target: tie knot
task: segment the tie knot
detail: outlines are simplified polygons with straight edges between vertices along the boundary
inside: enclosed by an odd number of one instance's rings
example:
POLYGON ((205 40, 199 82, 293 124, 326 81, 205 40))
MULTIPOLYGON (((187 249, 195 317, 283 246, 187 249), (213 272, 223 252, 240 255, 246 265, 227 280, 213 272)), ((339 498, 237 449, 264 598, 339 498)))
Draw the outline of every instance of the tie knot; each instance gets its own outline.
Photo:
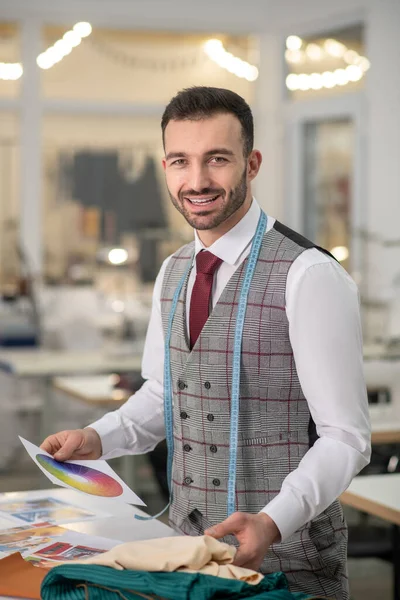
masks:
POLYGON ((202 251, 197 254, 196 259, 196 267, 198 273, 211 274, 211 276, 222 262, 222 260, 208 251, 202 251))

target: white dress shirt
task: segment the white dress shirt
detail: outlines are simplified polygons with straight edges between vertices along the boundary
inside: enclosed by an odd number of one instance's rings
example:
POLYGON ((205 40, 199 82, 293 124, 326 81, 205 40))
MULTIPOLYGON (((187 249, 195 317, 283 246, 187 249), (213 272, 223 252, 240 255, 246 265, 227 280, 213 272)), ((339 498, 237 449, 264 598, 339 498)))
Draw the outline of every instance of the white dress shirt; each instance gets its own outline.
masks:
MULTIPOLYGON (((292 264, 288 273, 286 292, 286 312, 289 323, 289 333, 299 380, 320 437, 294 470, 284 479, 280 493, 262 510, 274 520, 284 540, 330 505, 348 486, 355 475, 370 461, 370 429, 367 398, 363 372, 362 343, 358 290, 352 279, 338 263, 315 248, 305 250, 292 264)), ((155 283, 152 311, 145 344, 142 366, 142 375, 147 381, 119 410, 109 413, 92 425, 100 435, 105 459, 127 454, 140 454, 150 451, 165 437, 163 407, 164 337, 161 316, 160 298, 164 273, 170 257, 164 261, 155 283)), ((260 208, 254 198, 250 209, 238 224, 206 249, 223 260, 214 277, 211 301, 214 307, 230 278, 249 253, 260 214, 260 208)), ((190 299, 196 274, 195 262, 188 281, 187 300, 187 325, 189 321, 190 299)), ((195 253, 205 248, 195 231, 195 253)), ((275 219, 268 217, 267 231, 274 226, 275 219)))

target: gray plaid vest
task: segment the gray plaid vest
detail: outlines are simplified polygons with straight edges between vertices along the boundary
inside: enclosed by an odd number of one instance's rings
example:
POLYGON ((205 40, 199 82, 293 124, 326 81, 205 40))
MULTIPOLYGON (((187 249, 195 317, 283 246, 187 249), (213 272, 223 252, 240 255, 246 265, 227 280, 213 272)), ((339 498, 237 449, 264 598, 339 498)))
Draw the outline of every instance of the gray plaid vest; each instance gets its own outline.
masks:
MULTIPOLYGON (((289 326, 285 309, 285 294, 287 275, 292 262, 307 248, 313 247, 312 243, 276 221, 272 230, 265 233, 260 254, 249 293, 242 343, 239 428, 236 482, 236 510, 256 514, 279 493, 283 481, 297 466, 315 440, 315 429, 298 377, 289 336, 289 326)), ((230 423, 230 400, 234 338, 237 306, 246 263, 246 259, 228 282, 191 352, 186 324, 186 281, 179 300, 173 324, 170 349, 174 408, 174 453, 172 479, 173 501, 170 511, 170 524, 181 533, 201 535, 207 526, 220 522, 226 518, 230 423)), ((339 502, 335 501, 321 514, 294 534, 289 540, 272 546, 261 567, 262 572, 285 571, 291 590, 343 600, 348 599, 346 565, 347 530, 339 502)), ((163 326, 165 335, 174 292, 192 256, 195 243, 190 243, 176 252, 168 263, 162 286, 161 307, 163 326)))

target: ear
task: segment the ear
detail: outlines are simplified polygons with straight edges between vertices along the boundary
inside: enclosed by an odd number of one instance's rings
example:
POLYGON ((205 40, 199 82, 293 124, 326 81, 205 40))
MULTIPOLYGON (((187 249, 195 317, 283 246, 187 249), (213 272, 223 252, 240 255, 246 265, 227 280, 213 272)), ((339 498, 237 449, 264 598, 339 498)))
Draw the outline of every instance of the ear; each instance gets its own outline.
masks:
POLYGON ((162 166, 165 173, 166 167, 166 161, 164 157, 162 160, 162 166))
POLYGON ((257 150, 253 150, 249 156, 247 160, 247 172, 248 180, 251 181, 256 177, 259 171, 262 161, 262 157, 261 152, 257 150))

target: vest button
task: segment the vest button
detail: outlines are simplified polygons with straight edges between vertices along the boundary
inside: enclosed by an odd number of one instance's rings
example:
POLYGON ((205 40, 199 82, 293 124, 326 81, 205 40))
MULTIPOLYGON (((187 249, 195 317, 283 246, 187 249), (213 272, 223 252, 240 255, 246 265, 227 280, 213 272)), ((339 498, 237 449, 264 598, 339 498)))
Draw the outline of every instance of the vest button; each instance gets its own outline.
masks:
POLYGON ((183 419, 187 419, 188 417, 188 415, 186 411, 181 411, 180 413, 180 417, 183 419))
POLYGON ((212 414, 208 414, 207 416, 207 420, 211 422, 214 421, 214 415, 212 414))
POLYGON ((184 390, 187 386, 184 381, 180 380, 178 382, 178 387, 180 390, 184 390))
POLYGON ((217 447, 216 445, 212 445, 210 446, 210 450, 212 453, 216 453, 217 451, 217 447))
POLYGON ((185 477, 184 482, 183 480, 184 485, 189 485, 194 481, 189 477, 185 477))
POLYGON ((212 479, 214 480, 212 481, 213 485, 217 487, 220 486, 220 482, 221 483, 219 479, 218 478, 214 478, 216 479, 212 479))
POLYGON ((189 444, 185 444, 183 447, 184 451, 188 452, 191 451, 192 448, 191 447, 189 444))
POLYGON ((208 381, 207 380, 204 384, 204 386, 208 391, 211 387, 211 383, 208 381))

